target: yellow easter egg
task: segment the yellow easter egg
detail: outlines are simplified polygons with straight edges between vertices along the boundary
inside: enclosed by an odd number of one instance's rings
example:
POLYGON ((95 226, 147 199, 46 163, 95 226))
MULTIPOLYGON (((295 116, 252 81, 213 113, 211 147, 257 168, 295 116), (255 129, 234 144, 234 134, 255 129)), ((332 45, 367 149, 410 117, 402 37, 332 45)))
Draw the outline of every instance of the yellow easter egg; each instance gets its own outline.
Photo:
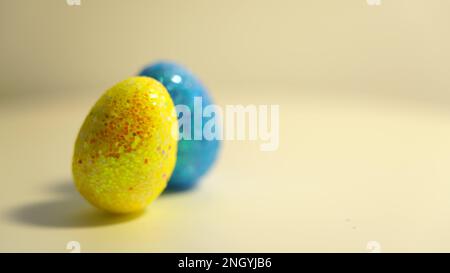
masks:
POLYGON ((106 91, 93 107, 83 123, 76 140, 72 163, 72 169, 75 185, 79 192, 92 204, 100 209, 114 213, 128 213, 142 210, 151 202, 160 195, 166 186, 174 168, 176 160, 178 131, 176 111, 171 98, 164 86, 154 79, 146 77, 132 77, 123 81, 106 91))

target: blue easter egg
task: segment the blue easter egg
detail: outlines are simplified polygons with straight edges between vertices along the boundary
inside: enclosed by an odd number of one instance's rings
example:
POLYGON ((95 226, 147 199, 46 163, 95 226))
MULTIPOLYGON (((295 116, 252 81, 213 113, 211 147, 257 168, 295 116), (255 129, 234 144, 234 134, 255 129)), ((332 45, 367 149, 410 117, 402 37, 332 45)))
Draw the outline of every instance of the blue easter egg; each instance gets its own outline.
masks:
MULTIPOLYGON (((211 167, 216 159, 220 145, 220 141, 216 139, 208 140, 204 138, 195 140, 193 136, 202 134, 205 124, 212 118, 201 117, 202 123, 194 122, 194 98, 201 98, 201 103, 203 110, 207 106, 213 104, 212 100, 207 90, 197 78, 187 69, 175 63, 163 61, 152 64, 146 67, 141 71, 140 75, 154 78, 160 82, 165 86, 172 98, 175 105, 185 105, 190 108, 191 118, 191 140, 183 139, 179 139, 176 165, 173 173, 168 183, 168 190, 181 190, 188 189, 194 186, 199 180, 211 167)), ((182 129, 180 126, 180 136, 182 129)), ((217 131, 221 128, 215 128, 217 131)), ((217 124, 214 126, 221 126, 217 124)))

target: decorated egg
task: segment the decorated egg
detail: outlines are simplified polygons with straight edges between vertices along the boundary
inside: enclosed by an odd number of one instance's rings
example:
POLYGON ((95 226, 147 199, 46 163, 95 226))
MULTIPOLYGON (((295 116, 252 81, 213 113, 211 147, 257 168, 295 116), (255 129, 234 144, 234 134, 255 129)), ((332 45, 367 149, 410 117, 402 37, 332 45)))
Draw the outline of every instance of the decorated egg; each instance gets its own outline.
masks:
POLYGON ((95 206, 103 210, 114 213, 128 213, 142 210, 151 202, 160 195, 165 188, 175 166, 177 149, 178 131, 176 111, 171 98, 165 87, 159 81, 146 77, 132 77, 121 82, 105 92, 95 104, 86 118, 80 130, 75 144, 72 165, 73 176, 76 187, 83 197, 95 206))
MULTIPOLYGON (((140 75, 154 78, 163 84, 170 94, 178 111, 180 106, 187 110, 182 113, 178 112, 179 123, 184 117, 184 126, 182 127, 180 122, 180 139, 178 143, 178 150, 176 166, 168 185, 168 189, 175 190, 183 190, 193 187, 199 180, 211 167, 216 159, 220 145, 220 141, 216 138, 208 138, 203 135, 204 130, 211 118, 201 112, 214 104, 207 90, 203 85, 192 73, 182 66, 172 62, 158 62, 143 69, 140 75)), ((220 132, 219 124, 214 124, 214 131, 220 132)))

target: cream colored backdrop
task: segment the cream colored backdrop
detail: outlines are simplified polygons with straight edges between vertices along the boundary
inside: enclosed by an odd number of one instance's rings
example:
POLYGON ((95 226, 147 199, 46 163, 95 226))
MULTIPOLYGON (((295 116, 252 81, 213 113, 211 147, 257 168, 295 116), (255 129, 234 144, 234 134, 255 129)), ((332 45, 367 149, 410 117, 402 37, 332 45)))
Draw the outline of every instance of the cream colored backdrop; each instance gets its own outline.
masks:
POLYGON ((288 84, 296 87, 347 92, 369 92, 416 97, 447 97, 450 84, 449 70, 450 56, 450 0, 382 0, 380 6, 371 6, 364 0, 327 1, 319 0, 300 1, 296 0, 267 1, 255 0, 191 0, 187 1, 177 0, 81 0, 81 7, 68 6, 65 0, 32 1, 28 0, 0 0, 0 91, 1 95, 56 93, 64 94, 94 87, 105 88, 129 75, 136 73, 144 64, 161 58, 174 59, 187 65, 201 75, 208 85, 225 84, 288 84))
POLYGON ((0 251, 40 251, 67 252, 66 246, 69 241, 79 241, 83 252, 109 251, 178 252, 287 252, 366 252, 379 243, 382 252, 450 252, 450 31, 450 0, 381 0, 380 6, 369 6, 366 0, 222 0, 147 0, 81 0, 81 6, 68 6, 65 0, 0 0, 0 251), (206 83, 218 104, 275 104, 280 106, 279 150, 271 152, 261 152, 257 141, 225 141, 218 162, 195 190, 177 194, 163 194, 139 217, 113 218, 95 209, 82 199, 73 186, 70 167, 74 140, 86 114, 104 90, 138 71, 147 63, 163 58, 175 60, 188 66, 206 83))

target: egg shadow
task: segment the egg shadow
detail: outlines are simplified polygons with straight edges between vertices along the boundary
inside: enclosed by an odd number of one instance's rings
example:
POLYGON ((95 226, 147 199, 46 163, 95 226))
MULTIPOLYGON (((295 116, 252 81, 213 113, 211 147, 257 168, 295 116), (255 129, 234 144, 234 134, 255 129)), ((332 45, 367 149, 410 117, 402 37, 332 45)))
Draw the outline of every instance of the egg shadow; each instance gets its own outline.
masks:
POLYGON ((195 186, 187 187, 167 187, 163 192, 161 195, 161 197, 165 197, 180 194, 184 194, 192 192, 194 192, 197 188, 196 184, 195 186))
POLYGON ((111 225, 127 222, 141 216, 144 212, 122 215, 117 215, 104 212, 91 206, 79 195, 74 186, 68 183, 58 183, 55 187, 50 189, 50 192, 58 193, 60 196, 54 200, 31 203, 21 206, 12 210, 9 215, 12 220, 22 224, 45 227, 70 228, 93 227, 111 225))
POLYGON ((48 191, 52 193, 58 194, 71 195, 75 195, 77 192, 74 183, 73 184, 72 180, 66 179, 68 180, 61 181, 57 183, 53 184, 47 188, 45 189, 48 191))

